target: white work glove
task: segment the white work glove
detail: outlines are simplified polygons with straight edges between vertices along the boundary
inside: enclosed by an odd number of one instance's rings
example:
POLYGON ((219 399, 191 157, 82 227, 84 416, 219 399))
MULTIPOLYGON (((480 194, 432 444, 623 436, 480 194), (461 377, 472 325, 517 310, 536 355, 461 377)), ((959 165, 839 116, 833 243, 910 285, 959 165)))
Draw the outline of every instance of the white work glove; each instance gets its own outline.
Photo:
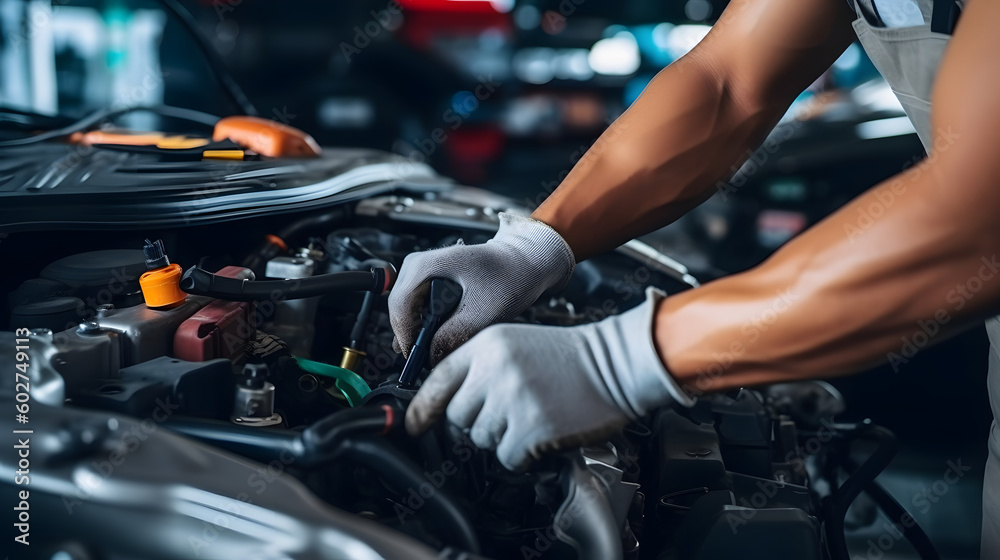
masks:
POLYGON ((448 420, 462 428, 471 428, 470 439, 480 448, 495 449, 500 463, 510 470, 522 470, 545 453, 599 442, 630 422, 648 414, 655 407, 677 403, 687 406, 694 404, 664 368, 653 345, 652 325, 656 304, 665 294, 648 288, 646 301, 631 311, 594 323, 572 327, 505 324, 489 327, 442 361, 432 372, 410 404, 405 419, 406 429, 414 436, 424 431, 446 410, 448 420))
POLYGON ((409 353, 422 325, 421 311, 426 302, 431 278, 438 277, 453 280, 463 288, 462 299, 454 313, 440 326, 432 341, 431 364, 436 364, 445 356, 488 325, 513 319, 531 305, 546 291, 562 289, 575 269, 575 258, 571 249, 559 234, 547 224, 530 218, 507 213, 499 213, 500 227, 494 238, 484 244, 472 245, 459 244, 444 248, 409 254, 404 260, 398 277, 389 297, 389 316, 395 336, 394 349, 409 353))

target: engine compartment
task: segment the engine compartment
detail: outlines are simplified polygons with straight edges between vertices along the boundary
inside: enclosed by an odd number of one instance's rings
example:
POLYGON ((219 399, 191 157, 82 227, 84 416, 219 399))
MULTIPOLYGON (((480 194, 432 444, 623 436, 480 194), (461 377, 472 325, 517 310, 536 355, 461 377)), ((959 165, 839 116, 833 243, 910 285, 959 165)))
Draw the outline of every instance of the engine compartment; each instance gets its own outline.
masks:
MULTIPOLYGON (((40 558, 63 550, 73 558, 407 558, 701 559, 744 556, 746 550, 768 559, 847 558, 842 525, 848 507, 892 457, 892 434, 870 424, 836 424, 833 417, 845 408, 837 390, 820 381, 700 397, 692 409, 663 410, 594 447, 544 459, 528 473, 512 473, 443 421, 421 438, 409 438, 399 427, 413 389, 396 384, 405 360, 393 350, 385 292, 336 291, 299 298, 295 288, 320 277, 399 266, 407 253, 458 243, 481 243, 491 236, 501 204, 476 190, 457 188, 450 192, 375 196, 311 214, 279 216, 243 223, 139 233, 162 240, 171 261, 243 282, 294 281, 266 297, 242 301, 190 294, 179 305, 154 309, 145 304, 138 280, 146 269, 140 236, 87 234, 90 251, 76 252, 26 271, 7 291, 8 332, 0 333, 0 355, 11 364, 24 352, 34 442, 30 471, 33 514, 46 518, 40 558), (860 441, 873 450, 861 461, 850 450, 860 441)), ((597 320, 640 304, 646 284, 674 292, 696 285, 682 266, 642 244, 581 263, 566 289, 531 306, 517 321, 571 326, 597 320)), ((0 401, 21 403, 13 377, 0 382, 0 401)), ((5 454, 0 463, 8 489, 20 468, 5 454)), ((33 251, 23 235, 5 240, 33 251)), ((4 419, 4 428, 18 430, 14 419, 4 419)))

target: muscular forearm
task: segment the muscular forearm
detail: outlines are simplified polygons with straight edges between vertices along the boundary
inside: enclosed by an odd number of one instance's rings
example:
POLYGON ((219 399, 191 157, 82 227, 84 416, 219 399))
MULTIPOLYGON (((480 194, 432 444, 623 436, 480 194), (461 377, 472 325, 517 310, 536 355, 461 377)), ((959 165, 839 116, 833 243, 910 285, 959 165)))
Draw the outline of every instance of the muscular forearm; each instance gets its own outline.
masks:
POLYGON ((948 336, 960 328, 997 311, 1000 294, 1000 238, 995 233, 995 209, 1000 207, 1000 193, 990 185, 957 195, 954 187, 961 174, 944 172, 937 161, 918 166, 876 187, 786 246, 760 267, 669 298, 660 305, 654 330, 659 354, 678 382, 695 393, 773 382, 842 375, 885 360, 899 365, 912 356, 914 351, 948 336))
POLYGON ((709 62, 699 60, 693 52, 689 57, 665 69, 652 81, 640 99, 601 136, 552 195, 534 212, 533 217, 549 224, 565 238, 579 260, 613 248, 630 239, 670 223, 711 195, 717 182, 725 179, 761 140, 782 113, 787 103, 778 102, 760 106, 744 103, 725 82, 708 70, 709 62))
POLYGON ((713 193, 717 184, 728 177, 758 144, 787 108, 794 98, 830 65, 854 38, 850 22, 854 16, 841 0, 741 0, 730 4, 710 33, 693 51, 661 72, 626 113, 606 131, 550 197, 534 212, 533 217, 549 224, 565 238, 579 260, 613 248, 627 240, 671 223, 713 193))
POLYGON ((719 390, 762 383, 846 374, 887 359, 898 364, 916 349, 938 341, 961 328, 997 312, 1000 307, 1000 228, 996 219, 1000 211, 1000 162, 994 153, 1000 137, 997 127, 984 125, 1000 119, 1000 104, 990 92, 1000 88, 1000 72, 981 72, 992 63, 1000 41, 991 24, 1000 16, 1000 3, 970 1, 942 62, 933 94, 935 104, 932 114, 933 146, 924 162, 872 189, 789 244, 758 268, 667 299, 659 306, 654 332, 658 353, 677 380, 695 392, 719 390))

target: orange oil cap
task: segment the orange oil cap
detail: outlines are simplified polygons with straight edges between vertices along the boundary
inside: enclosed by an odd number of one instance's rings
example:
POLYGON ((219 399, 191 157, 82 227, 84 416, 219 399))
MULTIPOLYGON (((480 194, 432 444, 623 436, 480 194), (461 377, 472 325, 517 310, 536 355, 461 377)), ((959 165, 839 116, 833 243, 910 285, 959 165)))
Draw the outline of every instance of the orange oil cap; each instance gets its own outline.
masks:
POLYGON ((264 237, 269 243, 276 246, 283 251, 287 251, 288 247, 284 240, 278 236, 273 234, 269 234, 264 237))
POLYGON ((175 305, 185 300, 186 294, 180 290, 179 285, 182 269, 179 264, 174 263, 165 267, 149 271, 140 276, 139 283, 147 306, 151 308, 161 308, 175 305))

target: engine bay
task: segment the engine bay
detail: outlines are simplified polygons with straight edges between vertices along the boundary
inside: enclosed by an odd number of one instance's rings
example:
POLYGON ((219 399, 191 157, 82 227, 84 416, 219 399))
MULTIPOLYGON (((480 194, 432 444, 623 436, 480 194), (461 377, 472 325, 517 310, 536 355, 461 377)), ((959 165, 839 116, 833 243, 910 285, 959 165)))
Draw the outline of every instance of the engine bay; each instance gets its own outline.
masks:
MULTIPOLYGON (((22 378, 0 381, 0 400, 15 406, 30 404, 17 395, 30 391, 31 468, 0 456, 8 490, 21 472, 30 479, 31 513, 47 520, 33 526, 39 557, 98 558, 409 558, 698 559, 744 557, 797 560, 847 558, 843 518, 858 493, 878 494, 874 479, 894 453, 893 434, 870 423, 838 424, 833 419, 845 406, 835 388, 818 381, 699 396, 691 409, 663 410, 617 433, 604 444, 546 458, 526 473, 512 473, 445 421, 417 439, 400 429, 405 408, 428 371, 421 366, 413 383, 402 381, 405 359, 394 350, 385 290, 405 256, 417 250, 489 240, 503 205, 482 192, 458 187, 444 192, 383 194, 318 211, 170 230, 14 235, 3 241, 20 257, 63 255, 38 267, 24 267, 10 279, 0 353, 7 363, 29 363, 22 378), (153 308, 143 279, 151 256, 182 265, 181 300, 153 308), (860 461, 852 448, 868 449, 860 461)), ((682 266, 638 242, 580 264, 566 289, 533 304, 517 321, 576 326, 638 305, 648 284, 672 293, 697 285, 682 266)), ((875 499, 886 511, 901 509, 884 491, 875 499)), ((1 421, 7 430, 20 429, 12 414, 1 421)), ((920 539, 923 532, 914 524, 906 537, 920 539)))

